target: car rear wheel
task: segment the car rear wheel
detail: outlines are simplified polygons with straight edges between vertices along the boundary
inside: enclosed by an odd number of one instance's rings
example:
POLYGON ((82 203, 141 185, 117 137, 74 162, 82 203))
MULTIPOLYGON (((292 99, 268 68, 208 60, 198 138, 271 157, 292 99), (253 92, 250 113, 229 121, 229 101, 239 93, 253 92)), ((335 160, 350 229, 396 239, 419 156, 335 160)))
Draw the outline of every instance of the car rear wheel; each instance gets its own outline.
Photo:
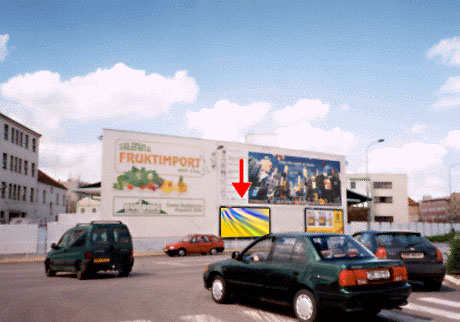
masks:
POLYGON ((52 277, 56 275, 56 271, 52 270, 50 266, 50 261, 46 261, 45 264, 45 272, 48 277, 52 277))
POLYGON ((424 284, 426 288, 432 291, 439 291, 441 289, 442 285, 442 281, 428 281, 424 283, 424 284))
POLYGON ((181 256, 185 256, 186 254, 186 253, 185 249, 181 249, 178 251, 178 255, 181 256))
POLYGON ((83 280, 87 278, 86 270, 82 268, 81 262, 77 262, 75 265, 75 269, 76 275, 78 280, 83 280))
POLYGON ((221 304, 227 302, 229 296, 228 295, 227 285, 225 281, 221 276, 218 275, 214 277, 214 278, 211 285, 211 294, 214 301, 221 304))
POLYGON ((218 253, 217 249, 213 248, 210 250, 210 254, 212 255, 216 255, 218 253))
POLYGON ((128 265, 124 264, 121 264, 118 269, 118 276, 121 277, 128 277, 131 271, 131 269, 128 265))
POLYGON ((309 291, 304 289, 300 289, 296 294, 293 301, 293 309, 296 316, 300 321, 305 322, 310 322, 315 321, 318 311, 318 307, 316 299, 314 295, 309 291))

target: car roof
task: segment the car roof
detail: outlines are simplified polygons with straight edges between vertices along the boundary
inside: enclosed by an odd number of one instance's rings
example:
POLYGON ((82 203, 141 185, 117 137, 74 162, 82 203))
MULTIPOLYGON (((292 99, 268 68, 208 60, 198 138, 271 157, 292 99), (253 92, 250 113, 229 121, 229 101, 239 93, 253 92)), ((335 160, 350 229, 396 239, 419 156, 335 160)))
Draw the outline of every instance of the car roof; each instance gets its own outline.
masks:
POLYGON ((317 237, 336 236, 347 236, 343 234, 327 233, 322 233, 302 232, 283 232, 281 233, 272 233, 268 234, 271 235, 275 237, 317 237))
POLYGON ((399 231, 381 230, 363 230, 365 231, 360 231, 353 234, 354 235, 366 233, 369 234, 413 234, 420 235, 420 233, 419 232, 409 231, 399 231))

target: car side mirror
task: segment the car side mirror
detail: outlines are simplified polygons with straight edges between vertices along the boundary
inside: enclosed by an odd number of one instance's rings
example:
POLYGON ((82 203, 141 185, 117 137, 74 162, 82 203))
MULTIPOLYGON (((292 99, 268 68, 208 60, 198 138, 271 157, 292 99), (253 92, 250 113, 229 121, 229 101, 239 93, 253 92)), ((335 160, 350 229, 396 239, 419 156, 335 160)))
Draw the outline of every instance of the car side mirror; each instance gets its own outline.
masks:
POLYGON ((234 253, 233 251, 231 257, 236 260, 240 260, 240 253, 238 251, 234 251, 234 253))
POLYGON ((58 246, 54 243, 51 244, 51 249, 56 250, 60 249, 59 248, 59 246, 58 246))

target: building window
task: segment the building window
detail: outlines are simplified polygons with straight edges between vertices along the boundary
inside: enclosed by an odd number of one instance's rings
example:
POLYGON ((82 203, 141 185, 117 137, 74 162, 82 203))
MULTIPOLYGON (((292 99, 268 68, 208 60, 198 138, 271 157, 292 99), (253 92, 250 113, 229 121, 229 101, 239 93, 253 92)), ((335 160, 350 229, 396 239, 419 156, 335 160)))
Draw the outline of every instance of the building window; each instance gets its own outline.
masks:
POLYGON ((92 211, 94 213, 96 213, 96 208, 93 208, 92 211))
POLYGON ((393 222, 393 216, 375 216, 375 221, 378 222, 393 222))
POLYGON ((392 203, 393 201, 393 197, 377 196, 378 197, 374 197, 375 202, 378 203, 392 203))
POLYGON ((350 184, 350 188, 352 189, 356 189, 356 182, 355 181, 351 181, 350 184))
POLYGON ((46 190, 44 190, 43 193, 43 202, 45 205, 46 201, 46 190))
POLYGON ((60 205, 59 204, 59 195, 57 192, 56 197, 56 206, 60 205))
POLYGON ((18 169, 19 174, 22 174, 22 161, 24 161, 20 158, 19 160, 18 169))
POLYGON ((13 171, 14 167, 14 156, 11 155, 10 158, 10 171, 13 171))
POLYGON ((35 152, 36 152, 36 140, 34 137, 32 140, 32 151, 35 152))
POLYGON ((13 200, 17 200, 16 196, 17 192, 16 189, 17 187, 15 183, 13 186, 13 200))
POLYGON ((29 143, 29 136, 27 133, 25 136, 25 140, 24 144, 26 149, 28 149, 29 143))
POLYGON ((26 160, 24 160, 24 174, 27 175, 28 175, 28 161, 26 160))
POLYGON ((392 189, 392 182, 373 182, 373 188, 376 189, 392 189))
POLYGON ((18 170, 18 157, 15 157, 14 160, 14 172, 16 172, 17 174, 18 170))
POLYGON ((15 129, 13 128, 11 128, 11 143, 14 143, 15 141, 15 129))
POLYGON ((34 188, 31 188, 30 198, 30 202, 33 203, 34 201, 34 188))
POLYGON ((25 185, 23 188, 23 200, 25 203, 26 199, 27 192, 27 188, 25 185))
POLYGON ((2 182, 1 191, 1 198, 4 199, 5 199, 6 195, 6 182, 2 182))
POLYGON ((7 157, 8 159, 7 153, 3 153, 2 166, 3 169, 7 169, 7 157))
POLYGON ((11 201, 12 197, 12 192, 13 188, 11 182, 8 186, 8 199, 10 199, 11 201))
POLYGON ((9 128, 9 127, 6 123, 4 126, 4 140, 8 140, 9 128))
POLYGON ((32 163, 31 166, 31 176, 34 177, 35 177, 35 163, 32 163))
POLYGON ((20 136, 18 137, 20 137, 19 142, 19 144, 22 148, 23 144, 23 132, 20 132, 20 136))
POLYGON ((81 213, 85 213, 85 208, 81 208, 81 213))

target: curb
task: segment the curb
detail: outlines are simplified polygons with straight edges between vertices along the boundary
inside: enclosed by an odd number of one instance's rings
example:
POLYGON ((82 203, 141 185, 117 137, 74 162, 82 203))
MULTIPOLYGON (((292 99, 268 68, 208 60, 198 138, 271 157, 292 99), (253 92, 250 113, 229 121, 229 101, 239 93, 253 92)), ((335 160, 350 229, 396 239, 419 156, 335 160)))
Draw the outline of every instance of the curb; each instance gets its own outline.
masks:
POLYGON ((445 278, 445 280, 456 285, 456 286, 460 286, 460 279, 452 276, 453 275, 446 275, 445 278))

